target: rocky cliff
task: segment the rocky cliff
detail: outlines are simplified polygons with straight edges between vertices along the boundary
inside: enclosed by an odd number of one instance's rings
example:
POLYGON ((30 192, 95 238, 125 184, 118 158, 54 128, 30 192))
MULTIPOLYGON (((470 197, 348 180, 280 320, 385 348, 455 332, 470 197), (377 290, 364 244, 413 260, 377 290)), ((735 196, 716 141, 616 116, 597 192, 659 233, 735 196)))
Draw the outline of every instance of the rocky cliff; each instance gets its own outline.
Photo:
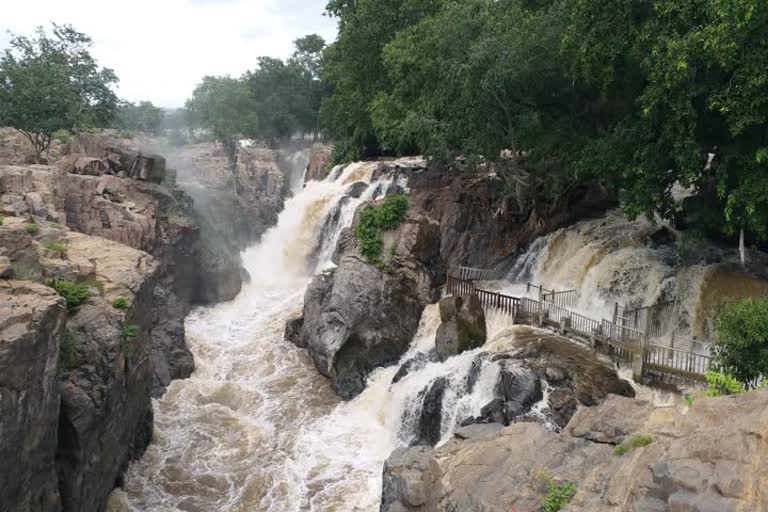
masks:
POLYGON ((498 425, 474 426, 458 432, 455 439, 436 449, 422 447, 397 450, 389 459, 384 470, 384 489, 381 511, 437 511, 480 510, 490 512, 539 511, 548 490, 570 481, 576 492, 564 511, 616 512, 623 511, 693 511, 744 512, 768 509, 767 453, 768 391, 757 391, 745 395, 719 398, 700 398, 688 409, 657 407, 647 402, 614 396, 598 406, 580 409, 562 434, 554 433, 536 423, 522 422, 504 428, 498 425))

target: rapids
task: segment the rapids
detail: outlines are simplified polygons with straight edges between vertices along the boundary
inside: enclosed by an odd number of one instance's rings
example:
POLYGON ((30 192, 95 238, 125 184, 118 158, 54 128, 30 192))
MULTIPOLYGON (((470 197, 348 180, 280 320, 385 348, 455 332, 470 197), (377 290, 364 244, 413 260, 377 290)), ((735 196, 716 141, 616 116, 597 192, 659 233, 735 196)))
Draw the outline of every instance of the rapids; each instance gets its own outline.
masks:
MULTIPOLYGON (((155 422, 154 438, 144 457, 130 466, 123 487, 112 494, 109 511, 131 512, 378 511, 383 462, 395 448, 412 443, 424 391, 439 377, 449 381, 442 404, 441 437, 446 440, 462 420, 479 414, 480 408, 493 398, 498 366, 484 363, 470 393, 466 379, 478 351, 465 353, 442 363, 429 363, 391 385, 398 366, 380 369, 371 376, 366 390, 352 401, 343 402, 333 393, 327 380, 318 374, 306 353, 283 339, 285 321, 301 312, 304 289, 314 273, 332 265, 330 258, 342 229, 350 224, 360 202, 381 197, 392 191, 407 190, 407 177, 397 172, 374 178, 375 164, 359 163, 334 170, 326 181, 310 182, 301 190, 301 180, 294 180, 295 189, 276 225, 265 234, 261 242, 242 253, 243 262, 252 279, 234 301, 194 311, 186 321, 188 343, 198 366, 191 378, 173 382, 164 396, 154 402, 155 422), (347 192, 360 181, 366 189, 354 198, 347 192)), ((439 318, 436 305, 425 310, 418 333, 403 361, 432 349, 439 318)))

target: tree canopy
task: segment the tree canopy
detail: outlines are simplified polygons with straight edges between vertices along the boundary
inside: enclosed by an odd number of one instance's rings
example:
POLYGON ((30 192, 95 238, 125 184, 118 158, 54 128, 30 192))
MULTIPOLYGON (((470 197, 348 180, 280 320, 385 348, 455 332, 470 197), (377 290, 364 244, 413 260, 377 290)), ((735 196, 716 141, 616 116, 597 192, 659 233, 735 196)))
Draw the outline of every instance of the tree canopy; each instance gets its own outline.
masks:
POLYGON ((765 238, 768 213, 768 67, 768 4, 757 0, 389 0, 332 0, 327 12, 339 18, 339 36, 323 55, 321 75, 332 92, 322 105, 322 120, 329 135, 336 140, 337 160, 385 154, 425 153, 444 160, 459 155, 481 155, 495 161, 503 150, 512 150, 530 172, 537 192, 548 199, 576 184, 594 180, 612 189, 630 216, 642 214, 705 224, 707 230, 731 237, 742 228, 756 238, 765 238), (675 184, 692 189, 693 195, 681 209, 671 195, 675 184))
POLYGON ((114 127, 125 130, 142 132, 150 134, 159 135, 165 119, 165 114, 162 109, 158 108, 148 101, 142 101, 136 104, 126 101, 120 101, 114 122, 114 127))
POLYGON ((0 126, 10 126, 16 128, 30 140, 36 149, 37 157, 50 146, 54 132, 82 127, 108 125, 117 108, 117 98, 111 88, 118 80, 112 69, 100 68, 89 52, 92 42, 89 37, 70 26, 54 24, 50 33, 41 27, 37 29, 35 37, 13 36, 8 47, 0 57, 0 126))

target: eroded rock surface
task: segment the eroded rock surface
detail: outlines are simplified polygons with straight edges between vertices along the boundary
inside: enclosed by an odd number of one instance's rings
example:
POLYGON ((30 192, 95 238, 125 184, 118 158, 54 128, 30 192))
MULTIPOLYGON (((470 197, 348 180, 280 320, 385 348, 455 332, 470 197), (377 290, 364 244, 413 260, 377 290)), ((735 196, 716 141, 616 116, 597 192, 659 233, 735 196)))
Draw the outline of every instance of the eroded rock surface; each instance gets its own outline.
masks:
POLYGON ((477 295, 447 297, 439 302, 441 324, 438 329, 435 340, 437 357, 442 361, 449 357, 483 346, 486 341, 486 321, 484 311, 477 295))
POLYGON ((546 487, 541 476, 544 470, 558 482, 571 481, 577 485, 576 497, 562 510, 599 512, 648 511, 744 512, 768 509, 768 478, 765 471, 768 466, 768 391, 758 391, 739 396, 698 399, 688 411, 660 406, 614 395, 596 407, 584 408, 577 412, 564 433, 556 434, 535 423, 517 423, 505 428, 492 437, 468 438, 460 436, 432 452, 422 447, 394 452, 384 470, 385 490, 382 499, 382 511, 440 511, 475 510, 507 512, 511 510, 539 510, 546 487), (614 446, 637 434, 651 436, 651 445, 633 449, 621 456, 614 455, 614 446), (418 500, 408 491, 412 487, 418 489, 418 500))

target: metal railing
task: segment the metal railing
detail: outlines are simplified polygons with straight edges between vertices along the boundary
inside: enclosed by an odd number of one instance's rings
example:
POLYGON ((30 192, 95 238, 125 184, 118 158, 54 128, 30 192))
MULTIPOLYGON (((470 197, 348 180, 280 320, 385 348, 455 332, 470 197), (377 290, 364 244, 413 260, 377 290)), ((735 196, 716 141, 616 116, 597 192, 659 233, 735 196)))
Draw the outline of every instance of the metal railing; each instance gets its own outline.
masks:
POLYGON ((482 305, 487 308, 494 308, 511 315, 516 316, 519 308, 520 302, 519 298, 489 291, 477 289, 476 293, 482 305))
POLYGON ((646 331, 650 337, 654 338, 662 336, 672 330, 675 315, 676 301, 673 300, 654 304, 650 306, 646 306, 632 309, 617 306, 615 309, 615 317, 614 322, 633 328, 646 331))
POLYGON ((701 376, 706 374, 710 367, 711 360, 710 356, 700 354, 690 351, 671 348, 652 344, 648 344, 645 351, 644 362, 648 365, 652 365, 651 369, 673 371, 670 373, 677 373, 682 376, 701 376))
POLYGON ((472 267, 460 266, 453 269, 451 273, 456 277, 462 280, 469 281, 491 281, 498 280, 504 277, 502 272, 495 270, 474 268, 472 267))

